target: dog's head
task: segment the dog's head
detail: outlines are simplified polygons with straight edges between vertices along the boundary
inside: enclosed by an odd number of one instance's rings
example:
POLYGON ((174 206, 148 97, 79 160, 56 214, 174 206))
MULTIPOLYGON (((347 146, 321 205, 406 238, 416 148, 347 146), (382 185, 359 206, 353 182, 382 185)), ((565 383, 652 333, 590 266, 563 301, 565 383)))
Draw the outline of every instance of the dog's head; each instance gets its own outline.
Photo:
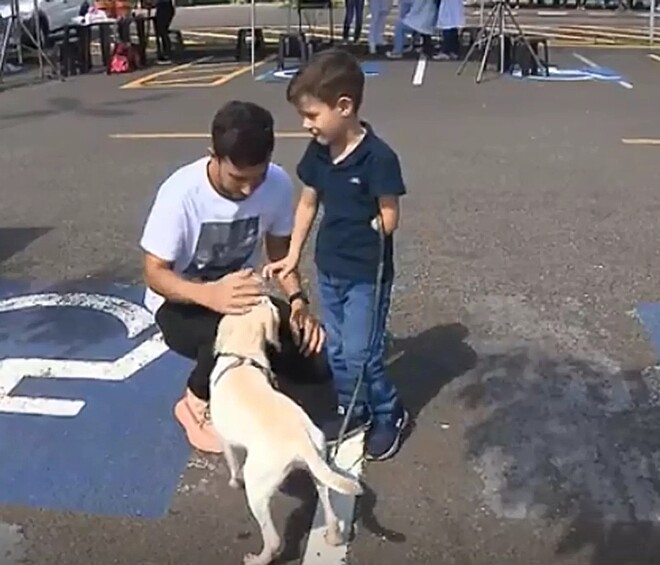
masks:
POLYGON ((250 309, 247 313, 239 315, 225 315, 219 323, 215 346, 216 353, 250 354, 258 351, 263 352, 268 344, 278 351, 281 347, 279 336, 280 315, 278 309, 269 298, 265 297, 260 303, 250 309))

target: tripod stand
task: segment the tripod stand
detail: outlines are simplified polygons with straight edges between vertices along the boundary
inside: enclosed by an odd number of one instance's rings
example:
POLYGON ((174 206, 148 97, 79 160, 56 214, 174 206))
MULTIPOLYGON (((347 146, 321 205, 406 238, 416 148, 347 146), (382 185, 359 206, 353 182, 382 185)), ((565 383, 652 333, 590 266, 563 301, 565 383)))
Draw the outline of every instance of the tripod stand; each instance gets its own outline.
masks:
POLYGON ((495 4, 488 14, 486 20, 477 37, 466 54, 456 73, 460 75, 477 48, 481 47, 485 40, 485 46, 481 59, 479 69, 475 78, 475 83, 480 83, 493 45, 493 39, 497 34, 499 45, 499 71, 502 75, 505 71, 505 45, 506 41, 505 24, 505 19, 508 18, 517 31, 519 41, 520 39, 539 69, 543 68, 547 76, 548 72, 546 65, 541 62, 538 56, 529 43, 513 14, 507 0, 495 0, 495 4))
POLYGON ((19 0, 10 0, 10 17, 5 20, 0 20, 0 82, 2 82, 6 69, 8 56, 11 50, 13 37, 17 58, 20 65, 23 61, 23 38, 25 38, 33 45, 39 62, 40 76, 42 80, 46 77, 45 64, 49 66, 54 74, 58 74, 58 69, 44 52, 44 48, 37 0, 33 0, 33 15, 31 21, 35 23, 32 30, 20 15, 19 6, 19 0))

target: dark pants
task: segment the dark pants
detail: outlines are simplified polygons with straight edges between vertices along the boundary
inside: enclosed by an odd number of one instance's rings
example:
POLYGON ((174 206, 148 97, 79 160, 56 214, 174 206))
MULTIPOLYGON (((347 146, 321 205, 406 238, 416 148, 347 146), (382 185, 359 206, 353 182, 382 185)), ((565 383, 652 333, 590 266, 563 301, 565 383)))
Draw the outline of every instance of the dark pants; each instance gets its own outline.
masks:
POLYGON ((350 27, 355 17, 354 37, 354 41, 358 42, 360 38, 363 21, 365 0, 345 0, 345 14, 343 26, 343 40, 349 40, 350 27))
POLYGON ((356 282, 319 272, 318 276, 319 294, 323 322, 326 334, 328 357, 340 406, 348 407, 355 390, 356 381, 362 370, 365 369, 364 379, 357 396, 356 413, 365 410, 378 420, 386 420, 391 417, 398 403, 398 393, 387 377, 385 367, 386 327, 391 295, 392 281, 382 283, 379 300, 376 305, 376 288, 374 283, 356 282))
POLYGON ((170 26, 174 17, 175 11, 173 4, 170 2, 158 2, 156 6, 154 23, 156 39, 157 51, 159 59, 169 59, 171 56, 171 40, 169 36, 170 26))
POLYGON ((459 55, 460 47, 459 37, 459 33, 457 28, 453 28, 449 29, 442 29, 442 51, 448 55, 459 55))
MULTIPOLYGON (((197 362, 188 380, 188 387, 199 399, 208 400, 210 396, 209 385, 209 377, 215 363, 213 348, 221 315, 200 306, 170 302, 165 302, 156 313, 156 321, 168 347, 177 353, 197 362)), ((288 323, 290 312, 288 304, 276 298, 272 299, 280 311, 281 321, 279 335, 282 351, 268 350, 272 370, 279 377, 284 377, 293 381, 315 383, 329 381, 330 375, 325 354, 306 357, 301 354, 296 346, 288 323)))

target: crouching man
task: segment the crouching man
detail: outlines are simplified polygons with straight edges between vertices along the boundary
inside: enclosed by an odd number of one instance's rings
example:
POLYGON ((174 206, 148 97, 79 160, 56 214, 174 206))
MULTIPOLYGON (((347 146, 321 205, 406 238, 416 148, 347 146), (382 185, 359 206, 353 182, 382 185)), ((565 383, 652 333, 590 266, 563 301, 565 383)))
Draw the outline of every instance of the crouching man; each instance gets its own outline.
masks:
MULTIPOLYGON (((219 320, 225 314, 242 313, 256 304, 265 294, 262 279, 255 273, 262 263, 261 252, 265 244, 268 261, 276 261, 287 256, 293 221, 293 184, 287 173, 280 167, 270 162, 274 144, 274 121, 270 112, 252 103, 234 101, 228 103, 217 112, 212 124, 212 153, 178 169, 159 188, 146 222, 140 244, 144 253, 145 305, 152 312, 168 346, 174 351, 197 362, 189 378, 184 397, 176 404, 174 411, 192 446, 206 452, 220 452, 220 441, 208 417, 209 377, 214 365, 213 345, 219 320)), ((325 358, 321 354, 325 335, 316 319, 310 314, 298 273, 277 280, 289 302, 272 298, 279 308, 282 322, 280 330, 281 352, 270 351, 272 370, 278 375, 320 381, 330 378, 325 358)))

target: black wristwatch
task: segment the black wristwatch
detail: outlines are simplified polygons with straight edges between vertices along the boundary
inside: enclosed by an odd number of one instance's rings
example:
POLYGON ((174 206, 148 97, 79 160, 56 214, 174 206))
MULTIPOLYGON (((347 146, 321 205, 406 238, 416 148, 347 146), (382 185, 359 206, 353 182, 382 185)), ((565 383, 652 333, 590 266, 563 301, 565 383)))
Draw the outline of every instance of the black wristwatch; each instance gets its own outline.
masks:
POLYGON ((303 291, 299 291, 292 294, 288 297, 288 301, 289 305, 292 305, 294 301, 299 299, 303 301, 304 303, 308 305, 309 301, 307 297, 303 291))

